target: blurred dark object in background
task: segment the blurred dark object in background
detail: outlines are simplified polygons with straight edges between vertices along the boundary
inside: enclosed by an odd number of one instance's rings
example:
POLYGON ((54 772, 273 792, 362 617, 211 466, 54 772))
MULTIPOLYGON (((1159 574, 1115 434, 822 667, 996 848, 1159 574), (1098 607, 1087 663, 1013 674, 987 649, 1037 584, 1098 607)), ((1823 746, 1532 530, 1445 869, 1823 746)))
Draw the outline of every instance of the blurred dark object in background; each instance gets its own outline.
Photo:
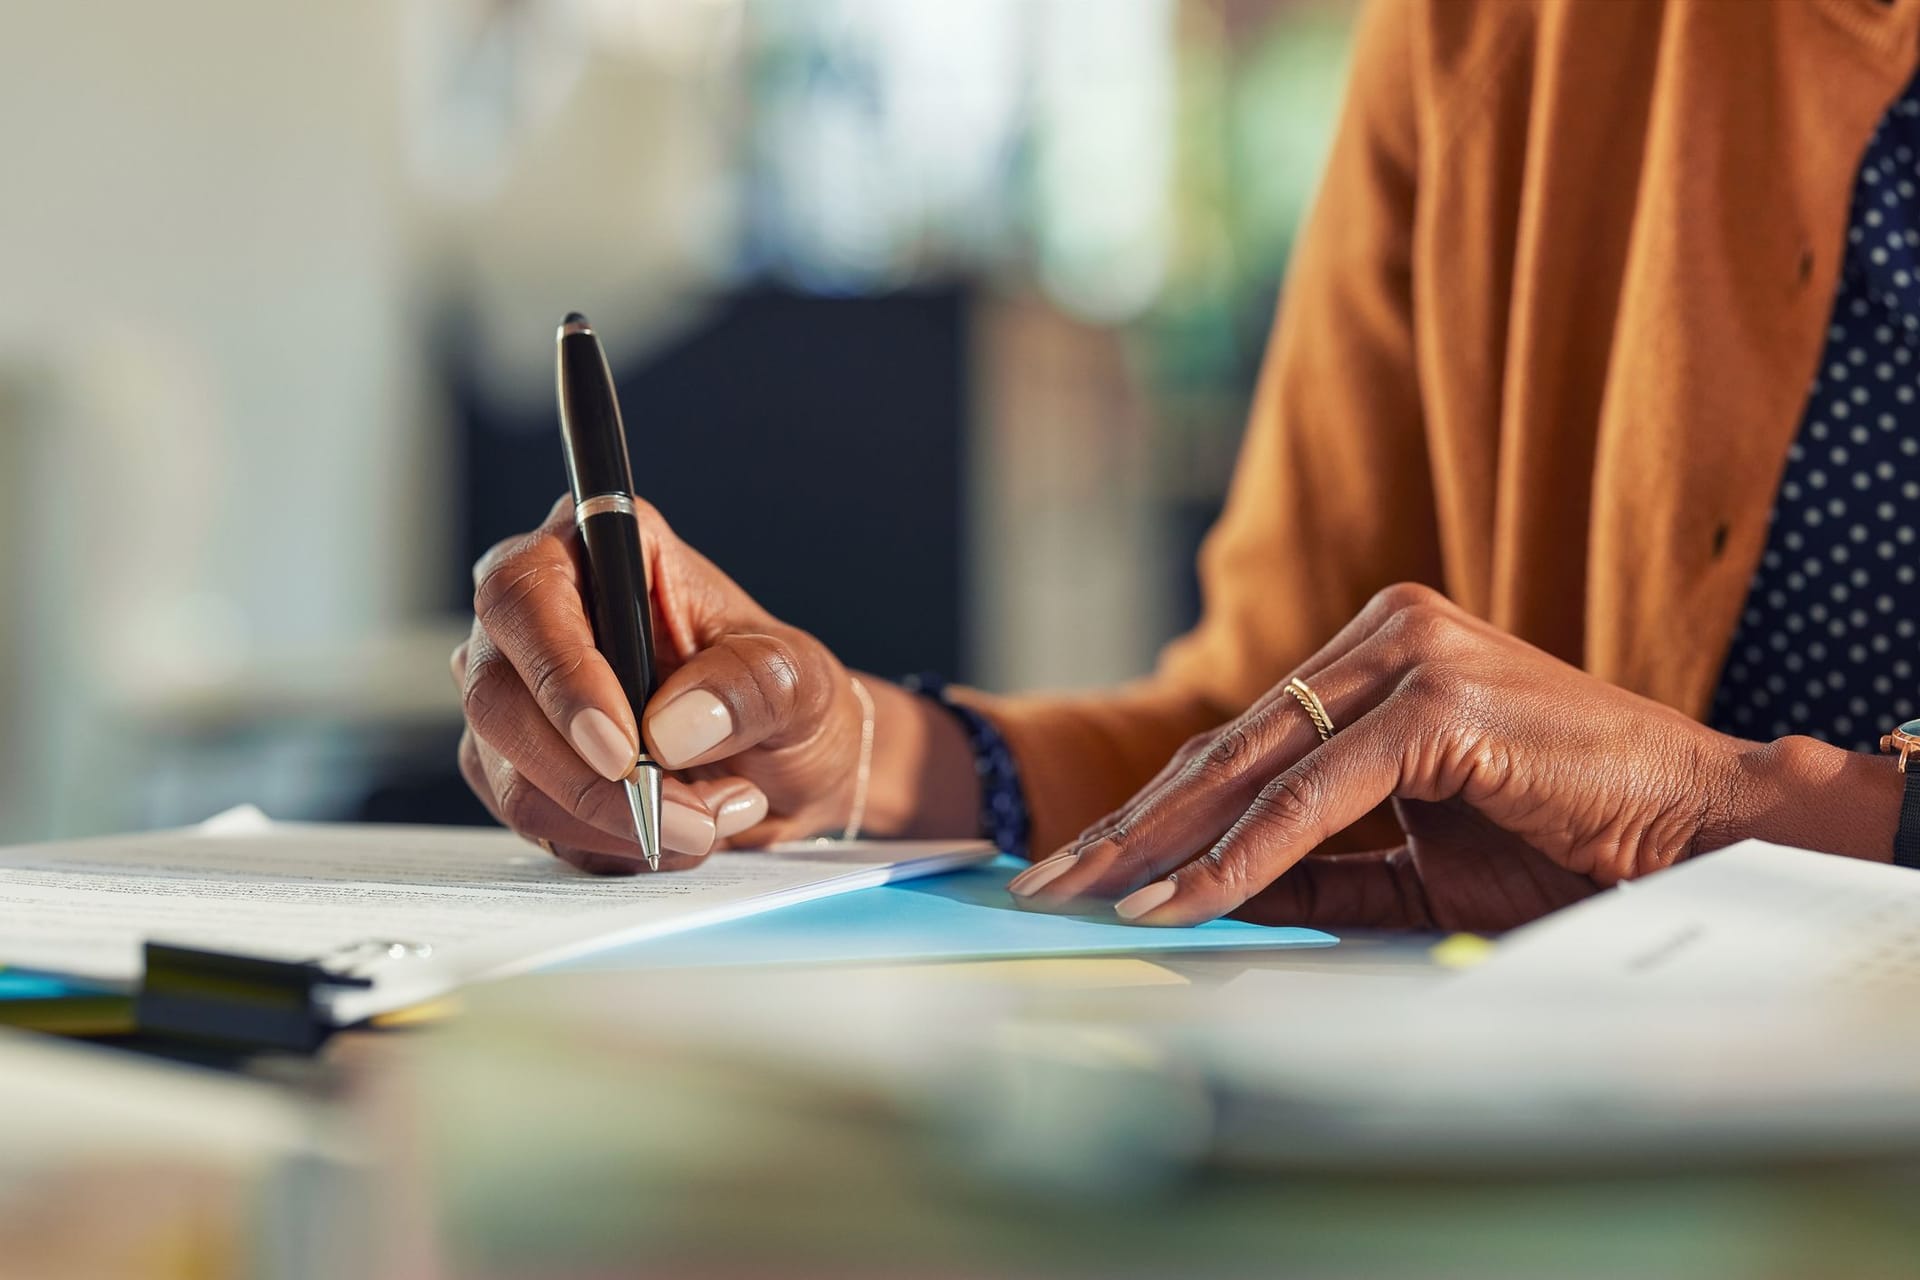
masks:
MULTIPOLYGON (((852 666, 890 676, 929 668, 960 679, 970 674, 961 646, 962 552, 965 545, 963 425, 967 418, 966 294, 955 288, 925 288, 878 297, 828 298, 764 288, 728 298, 693 331, 660 350, 623 358, 619 333, 602 330, 622 401, 637 489, 661 510, 678 534, 722 568, 777 617, 811 631, 852 666)), ((552 406, 517 414, 472 394, 472 370, 450 369, 461 459, 462 539, 450 580, 449 606, 462 614, 471 607, 471 564, 494 542, 534 526, 566 486, 552 406)))

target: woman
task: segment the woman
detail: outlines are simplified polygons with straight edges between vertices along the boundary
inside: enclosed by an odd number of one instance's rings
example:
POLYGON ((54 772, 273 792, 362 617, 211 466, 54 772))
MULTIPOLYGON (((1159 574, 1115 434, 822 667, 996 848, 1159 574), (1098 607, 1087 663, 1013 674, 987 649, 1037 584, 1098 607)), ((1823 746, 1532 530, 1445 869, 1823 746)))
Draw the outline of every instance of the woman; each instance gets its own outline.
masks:
POLYGON ((635 852, 619 787, 639 739, 682 775, 666 830, 681 866, 715 846, 847 826, 858 799, 869 835, 973 836, 1055 854, 1013 881, 1014 894, 1040 909, 1108 899, 1124 920, 1181 925, 1232 912, 1275 923, 1499 928, 1745 836, 1882 861, 1893 857, 1905 779, 1891 758, 1869 753, 1883 728, 1916 715, 1920 451, 1920 162, 1920 0, 1778 0, 1774 3, 1380 0, 1363 16, 1348 101, 1319 199, 1296 256, 1230 500, 1202 555, 1206 615, 1143 682, 1098 697, 1002 699, 851 677, 817 641, 774 620, 653 516, 648 527, 668 676, 639 726, 594 651, 579 600, 564 503, 537 532, 497 548, 477 568, 476 629, 455 660, 470 718, 461 763, 475 789, 508 824, 593 869, 627 868, 635 852), (1374 852, 1316 854, 1341 833, 1374 852), (1400 831, 1362 821, 1389 800, 1400 831))

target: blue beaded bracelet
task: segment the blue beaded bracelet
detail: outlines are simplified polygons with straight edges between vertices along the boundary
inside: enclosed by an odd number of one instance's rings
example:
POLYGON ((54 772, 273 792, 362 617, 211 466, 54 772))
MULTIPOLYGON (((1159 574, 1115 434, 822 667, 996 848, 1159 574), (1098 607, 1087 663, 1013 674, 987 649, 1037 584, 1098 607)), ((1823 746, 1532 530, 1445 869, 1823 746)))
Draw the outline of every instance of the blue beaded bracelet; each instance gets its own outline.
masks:
POLYGON ((1017 763, 1003 736, 988 718, 948 697, 949 683, 936 674, 924 673, 904 678, 903 687, 938 704, 959 722, 967 737, 981 791, 979 829, 1000 850, 1021 858, 1027 857, 1030 821, 1017 763))

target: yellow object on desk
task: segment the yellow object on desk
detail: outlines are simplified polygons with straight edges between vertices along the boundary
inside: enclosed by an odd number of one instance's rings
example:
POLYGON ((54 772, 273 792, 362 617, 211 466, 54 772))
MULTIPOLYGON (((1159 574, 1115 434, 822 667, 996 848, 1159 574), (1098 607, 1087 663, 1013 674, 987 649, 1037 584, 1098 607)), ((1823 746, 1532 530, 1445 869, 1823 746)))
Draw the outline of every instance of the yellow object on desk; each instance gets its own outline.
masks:
POLYGON ((1480 935, 1468 933, 1455 933, 1431 947, 1429 954, 1434 963, 1445 969, 1460 970, 1475 967, 1489 958, 1497 947, 1495 942, 1480 935))
POLYGON ((384 1029, 405 1028, 437 1024, 457 1016, 461 1011, 461 1001, 456 997, 446 997, 403 1008, 379 1015, 370 1020, 370 1025, 384 1029))
POLYGON ((134 1029, 133 999, 128 995, 105 995, 0 1003, 0 1025, 49 1034, 86 1038, 130 1034, 134 1029))

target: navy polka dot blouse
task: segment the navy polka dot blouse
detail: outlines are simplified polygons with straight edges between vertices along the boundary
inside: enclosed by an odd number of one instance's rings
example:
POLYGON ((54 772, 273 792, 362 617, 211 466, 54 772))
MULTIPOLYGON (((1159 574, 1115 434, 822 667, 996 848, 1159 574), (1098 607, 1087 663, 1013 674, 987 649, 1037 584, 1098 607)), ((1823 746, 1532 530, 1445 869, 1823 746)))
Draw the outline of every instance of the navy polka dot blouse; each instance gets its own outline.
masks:
POLYGON ((1784 474, 1765 549, 1708 718, 1720 730, 1753 740, 1804 734, 1851 749, 1874 751, 1888 722, 1915 718, 1920 656, 1920 586, 1915 585, 1920 521, 1920 243, 1920 80, 1916 80, 1882 120, 1868 147, 1855 184, 1844 266, 1822 360, 1784 474))

